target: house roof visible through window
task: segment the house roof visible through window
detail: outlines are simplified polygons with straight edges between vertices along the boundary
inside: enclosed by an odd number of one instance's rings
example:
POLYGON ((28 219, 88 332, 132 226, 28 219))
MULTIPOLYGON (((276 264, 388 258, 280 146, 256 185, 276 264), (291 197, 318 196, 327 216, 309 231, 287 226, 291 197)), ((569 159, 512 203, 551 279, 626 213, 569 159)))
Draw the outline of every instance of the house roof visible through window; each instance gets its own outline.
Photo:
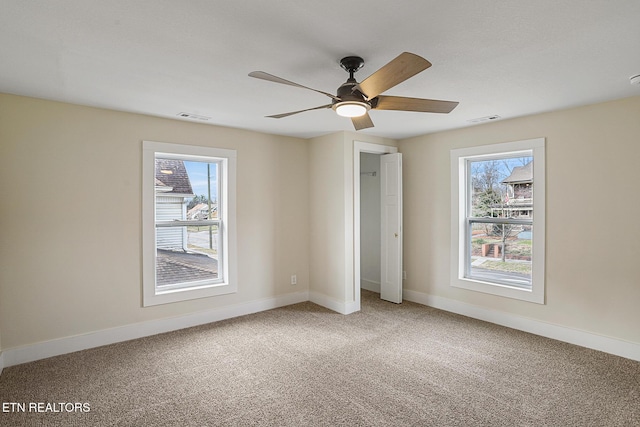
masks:
POLYGON ((155 174, 156 184, 157 186, 159 181, 163 186, 172 188, 168 193, 193 195, 192 187, 188 176, 186 168, 182 160, 155 158, 155 174))
POLYGON ((533 182, 533 163, 532 161, 523 166, 513 168, 511 175, 503 180, 502 183, 522 183, 533 182))

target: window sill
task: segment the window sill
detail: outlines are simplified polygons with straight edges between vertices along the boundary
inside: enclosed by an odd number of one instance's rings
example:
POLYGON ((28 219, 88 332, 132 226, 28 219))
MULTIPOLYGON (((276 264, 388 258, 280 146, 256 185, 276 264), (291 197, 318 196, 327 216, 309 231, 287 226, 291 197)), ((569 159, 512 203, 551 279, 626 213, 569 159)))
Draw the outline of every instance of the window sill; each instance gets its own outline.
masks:
POLYGON ((467 278, 457 278, 452 281, 451 286, 454 287, 503 297, 526 301, 540 304, 544 304, 544 294, 540 292, 534 292, 533 289, 540 289, 540 286, 527 289, 491 282, 486 282, 475 279, 467 278))
POLYGON ((203 298, 235 293, 237 292, 237 288, 236 284, 222 283, 205 286, 160 290, 156 290, 154 294, 146 294, 144 298, 144 306, 151 306, 203 298))

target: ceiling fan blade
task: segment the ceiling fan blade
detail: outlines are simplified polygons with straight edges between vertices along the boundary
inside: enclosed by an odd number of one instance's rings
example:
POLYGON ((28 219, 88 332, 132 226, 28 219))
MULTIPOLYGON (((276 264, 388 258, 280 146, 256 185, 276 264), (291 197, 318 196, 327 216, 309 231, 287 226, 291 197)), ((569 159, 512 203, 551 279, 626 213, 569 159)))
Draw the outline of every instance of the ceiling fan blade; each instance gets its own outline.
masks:
POLYGON ((382 93, 426 69, 432 65, 429 61, 415 54, 404 52, 368 77, 358 85, 361 92, 366 95, 368 99, 374 98, 382 93))
POLYGON ((333 104, 328 104, 321 106, 307 109, 291 112, 273 115, 267 116, 265 117, 274 118, 281 118, 293 115, 298 113, 315 110, 331 108, 333 104))
POLYGON ((287 80, 270 74, 262 71, 254 71, 248 74, 251 77, 292 86, 306 89, 314 91, 325 95, 335 100, 340 101, 340 98, 332 94, 322 91, 307 87, 287 80))
POLYGON ((364 115, 357 117, 352 117, 351 119, 355 129, 358 130, 374 127, 374 125, 368 113, 365 113, 364 115))
POLYGON ((458 102, 437 100, 390 96, 379 96, 375 109, 384 110, 414 111, 418 112, 441 113, 449 113, 459 104, 458 102))

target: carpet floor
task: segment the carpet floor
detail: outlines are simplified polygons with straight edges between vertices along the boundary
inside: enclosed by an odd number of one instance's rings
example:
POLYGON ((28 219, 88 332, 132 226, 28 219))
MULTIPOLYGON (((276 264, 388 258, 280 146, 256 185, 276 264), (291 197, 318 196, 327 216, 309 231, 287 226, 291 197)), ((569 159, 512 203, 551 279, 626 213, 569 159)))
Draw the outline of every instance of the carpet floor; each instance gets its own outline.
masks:
POLYGON ((540 337, 408 302, 398 305, 379 300, 377 294, 362 290, 362 311, 345 317, 308 302, 169 333, 78 352, 7 368, 0 377, 1 426, 605 426, 640 426, 640 362, 540 337))

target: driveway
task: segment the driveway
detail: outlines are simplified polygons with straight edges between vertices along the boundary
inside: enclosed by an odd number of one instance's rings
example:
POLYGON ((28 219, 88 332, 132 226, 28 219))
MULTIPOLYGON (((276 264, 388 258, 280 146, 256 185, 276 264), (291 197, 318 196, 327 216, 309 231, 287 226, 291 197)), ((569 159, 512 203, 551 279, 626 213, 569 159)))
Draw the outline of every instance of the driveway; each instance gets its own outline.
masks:
MULTIPOLYGON (((209 240, 210 236, 209 231, 193 231, 188 233, 188 243, 195 246, 202 248, 210 248, 209 240)), ((217 249, 218 239, 218 233, 216 232, 211 234, 212 240, 212 247, 217 249)))

